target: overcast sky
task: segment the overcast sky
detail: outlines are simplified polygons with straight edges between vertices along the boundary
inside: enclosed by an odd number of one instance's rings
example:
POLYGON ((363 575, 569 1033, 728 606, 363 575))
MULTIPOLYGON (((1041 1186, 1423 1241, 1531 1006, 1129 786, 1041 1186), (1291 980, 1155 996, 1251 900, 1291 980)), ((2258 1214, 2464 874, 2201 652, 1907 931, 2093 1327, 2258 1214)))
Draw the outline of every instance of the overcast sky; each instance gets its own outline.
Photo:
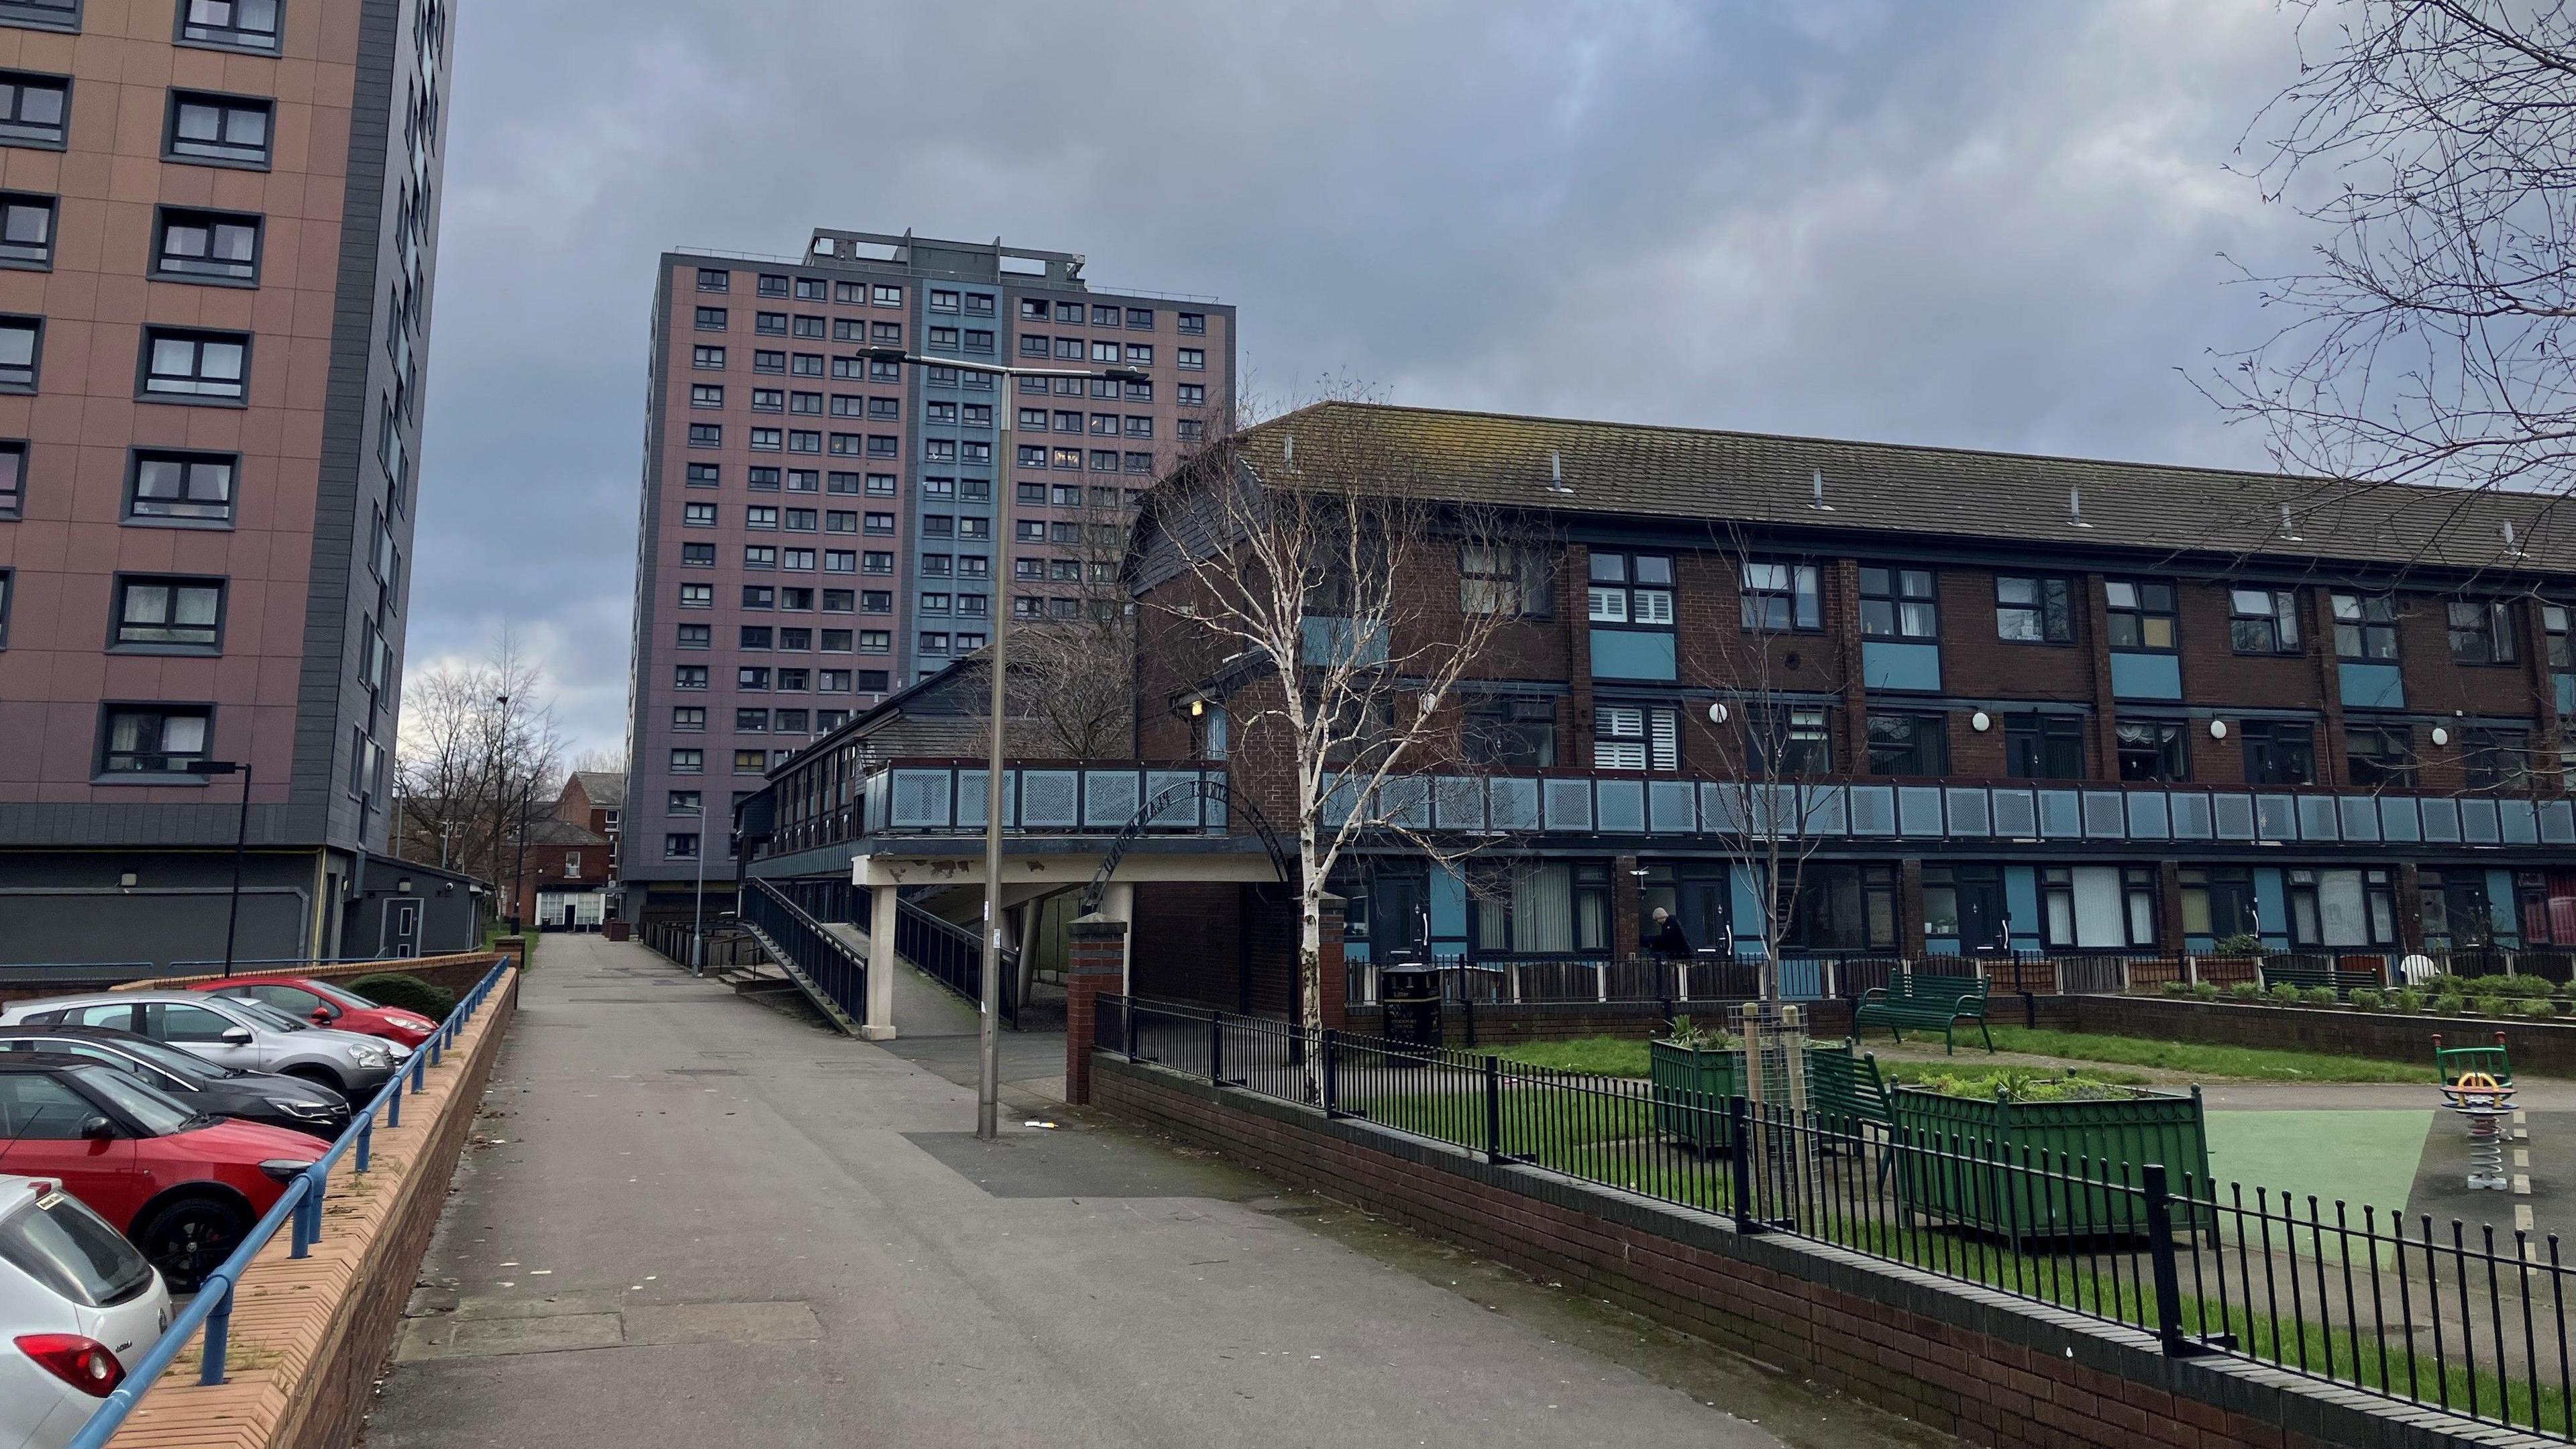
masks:
POLYGON ((1094 283, 1216 295, 1241 306, 1243 375, 1254 389, 1293 398, 1329 373, 1408 403, 2181 462, 2265 466, 2258 437, 2222 428, 2186 376, 2261 325, 2219 254, 2278 260, 2314 238, 2224 167, 2252 111, 2292 73, 2289 18, 2261 0, 2036 0, 2032 3, 1510 3, 1506 0, 1116 0, 922 4, 899 0, 487 0, 460 8, 408 667, 482 653, 505 625, 543 661, 576 749, 622 749, 651 285, 659 251, 690 246, 792 256, 817 225, 989 240, 1085 253, 1094 283))

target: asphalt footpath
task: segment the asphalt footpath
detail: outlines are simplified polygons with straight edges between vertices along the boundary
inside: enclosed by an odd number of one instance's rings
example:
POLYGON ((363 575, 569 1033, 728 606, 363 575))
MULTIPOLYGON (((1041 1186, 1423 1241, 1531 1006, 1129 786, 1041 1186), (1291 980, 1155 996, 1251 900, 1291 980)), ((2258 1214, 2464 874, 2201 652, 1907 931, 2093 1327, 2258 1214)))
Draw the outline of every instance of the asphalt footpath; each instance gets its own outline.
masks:
POLYGON ((894 1043, 860 1043, 676 969, 638 944, 549 935, 541 948, 368 1428, 371 1449, 614 1443, 625 1449, 881 1445, 1350 1446, 1637 1444, 1874 1446, 1926 1442, 1920 1430, 1808 1391, 1636 1320, 1105 1123, 1040 1117, 1048 1038, 1013 1042, 1003 1076, 1023 1081, 998 1143, 973 1138, 972 1012, 907 982, 894 1043))

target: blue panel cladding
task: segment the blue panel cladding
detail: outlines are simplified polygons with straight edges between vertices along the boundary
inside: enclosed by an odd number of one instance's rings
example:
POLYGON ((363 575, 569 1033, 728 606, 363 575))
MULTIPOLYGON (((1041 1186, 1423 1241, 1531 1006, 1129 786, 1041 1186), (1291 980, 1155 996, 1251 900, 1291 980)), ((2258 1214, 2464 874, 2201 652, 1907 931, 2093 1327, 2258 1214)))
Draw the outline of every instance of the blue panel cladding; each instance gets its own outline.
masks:
POLYGON ((2178 655, 2114 651, 2110 656, 2114 696, 2123 699, 2179 700, 2182 695, 2178 655))
POLYGON ((1433 950, 1439 954, 1463 951, 1467 945, 1467 894, 1463 876, 1456 867, 1434 863, 1428 873, 1428 901, 1433 950))
POLYGON ((1868 639, 1863 646, 1864 684, 1870 690, 1937 692, 1943 687, 1939 645, 1868 639))
POLYGON ((2490 869, 2486 874, 2488 904, 2494 938, 2498 944, 2513 947, 2520 947, 2520 923, 2513 875, 2511 871, 2490 869))
POLYGON ((2042 942, 2041 927, 2044 919, 2039 906, 2036 867, 2027 865, 2010 865, 2003 870, 2007 908, 2012 925, 2011 944, 2016 949, 2040 949, 2042 942))
POLYGON ((1754 879, 1761 873, 1758 867, 1749 864, 1728 871, 1731 900, 1730 918, 1735 932, 1735 953, 1740 958, 1759 958, 1762 953, 1762 925, 1765 909, 1754 879))
POLYGON ((2288 949, 2287 907, 2282 870, 2274 867, 2257 867, 2252 873, 2256 896, 2257 927, 2268 949, 2288 949))
POLYGON ((1675 634, 1668 631, 1647 631, 1595 628, 1590 630, 1591 667, 1594 678, 1629 679, 1670 681, 1677 678, 1675 634))
POLYGON ((1923 944, 1923 953, 1928 956, 1942 956, 1955 957, 1961 955, 1961 944, 1956 937, 1937 937, 1927 936, 1923 944))
POLYGON ((2562 715, 2576 715, 2576 673, 2557 673, 2552 676, 2557 706, 2562 715))
POLYGON ((2404 708, 2405 702, 2401 669, 2395 664, 2342 661, 2338 664, 2339 685, 2341 702, 2346 708, 2404 708))

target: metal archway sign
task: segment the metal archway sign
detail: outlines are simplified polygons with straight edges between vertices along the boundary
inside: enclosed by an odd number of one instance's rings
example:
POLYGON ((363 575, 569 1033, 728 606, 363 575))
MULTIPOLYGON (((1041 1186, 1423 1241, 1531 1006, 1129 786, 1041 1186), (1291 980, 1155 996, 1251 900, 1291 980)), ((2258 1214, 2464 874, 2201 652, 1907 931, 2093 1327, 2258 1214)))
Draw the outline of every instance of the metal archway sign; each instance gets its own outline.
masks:
POLYGON ((1130 847, 1148 833, 1148 823, 1182 800, 1212 800, 1246 817, 1271 860, 1277 878, 1283 885, 1294 881, 1292 867, 1277 836, 1258 808, 1249 801, 1235 798, 1225 780, 1202 777, 1169 787, 1146 802, 1114 836, 1100 866, 1080 895, 1080 916, 1097 913, 1110 878, 1130 847))

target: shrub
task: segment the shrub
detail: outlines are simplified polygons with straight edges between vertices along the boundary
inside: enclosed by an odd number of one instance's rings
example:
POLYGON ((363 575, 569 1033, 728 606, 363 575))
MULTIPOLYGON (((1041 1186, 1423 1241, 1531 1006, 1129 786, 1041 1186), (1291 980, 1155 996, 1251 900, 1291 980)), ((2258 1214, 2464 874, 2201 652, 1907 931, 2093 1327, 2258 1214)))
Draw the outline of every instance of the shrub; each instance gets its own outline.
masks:
POLYGON ((434 1020, 443 1021, 455 1004, 455 993, 413 975, 397 972, 384 972, 363 976, 347 983, 347 989, 379 1005, 417 1012, 434 1020))
POLYGON ((2228 994, 2233 1000, 2250 1002, 2258 999, 2262 994, 2262 989, 2258 983, 2250 982, 2239 982, 2228 988, 2228 994))
POLYGON ((2445 994, 2434 997, 2431 1009, 2438 1014, 2461 1014, 2467 1006, 2464 999, 2456 995, 2445 994))
POLYGON ((2396 990, 2389 998, 2390 1003, 2396 1010, 2411 1013, 2422 1012, 2426 1007, 2428 998, 2424 991, 2411 987, 2396 990))
POLYGON ((2351 992, 2350 1001, 2356 1008, 2373 1011, 2384 1010, 2388 1003, 2387 994, 2378 989, 2360 988, 2351 992))
POLYGON ((1722 1028, 1695 1023, 1690 1016, 1682 1015, 1672 1019, 1666 1041, 1675 1046, 1694 1051, 1730 1050, 1739 1046, 1740 1042, 1722 1028))
POLYGON ((2528 1017, 2555 1017, 2556 1007, 2551 1001, 2542 998, 2526 1000, 2520 1003, 2520 1013, 2528 1017))
POLYGON ((2194 998, 2205 1000, 2215 1000, 2221 995, 2221 989, 2217 983, 2204 981, 2190 984, 2189 991, 2194 998))
POLYGON ((2220 956, 2240 957, 2257 956, 2263 953, 2263 942, 2258 934, 2247 932, 2240 932, 2217 940, 2213 946, 2213 953, 2220 956))
POLYGON ((2332 1007, 2340 1004, 2341 998, 2332 986, 2319 986, 2306 989, 2301 995, 2304 1002, 2310 1005, 2332 1007))
POLYGON ((2174 996, 2187 995, 2192 993, 2192 984, 2178 979, 2163 982, 2160 989, 2163 995, 2174 996))
POLYGON ((2269 999, 2277 1004, 2288 1005, 2296 1005, 2302 1002, 2304 994, 2300 987, 2285 983, 2274 987, 2268 993, 2269 999))

